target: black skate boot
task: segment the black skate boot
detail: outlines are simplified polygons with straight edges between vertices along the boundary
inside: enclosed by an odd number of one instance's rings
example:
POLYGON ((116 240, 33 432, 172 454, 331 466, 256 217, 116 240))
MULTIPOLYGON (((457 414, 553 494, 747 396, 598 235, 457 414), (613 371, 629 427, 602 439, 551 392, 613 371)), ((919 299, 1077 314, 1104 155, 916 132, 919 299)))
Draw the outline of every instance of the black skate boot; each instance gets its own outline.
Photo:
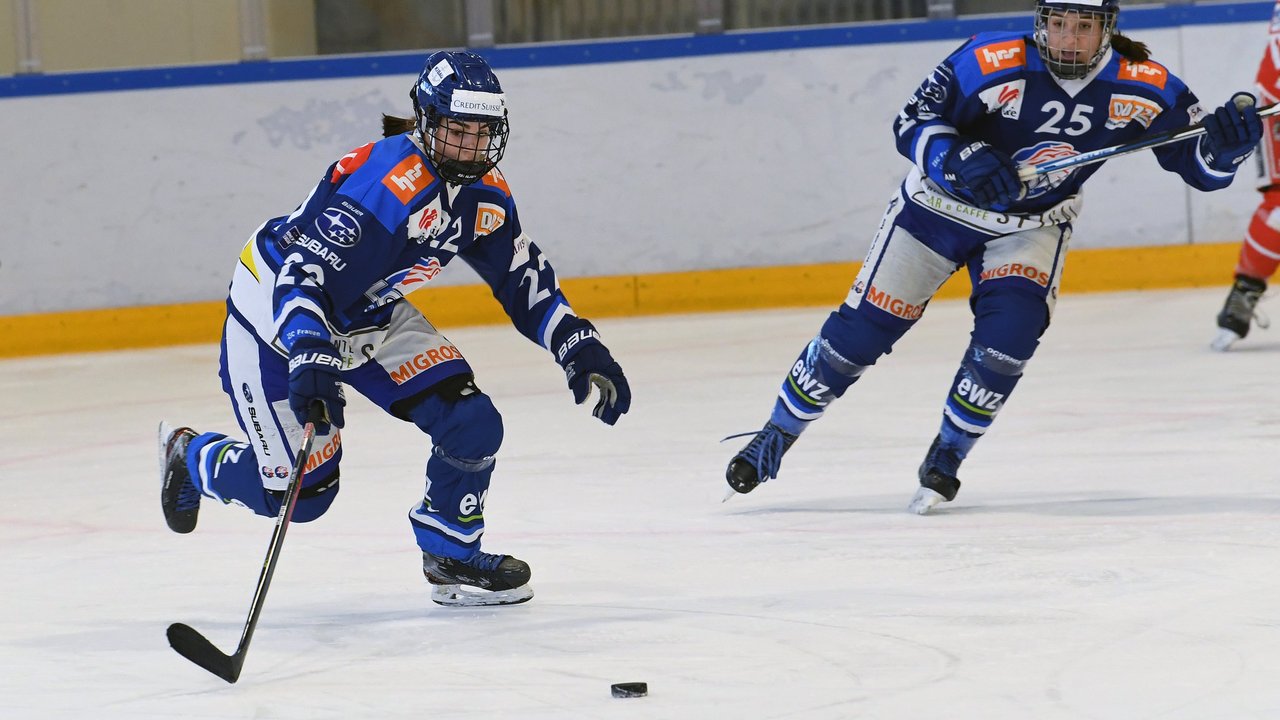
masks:
POLYGON ((523 603, 533 597, 533 591, 527 584, 532 576, 528 563, 507 555, 496 555, 477 551, 464 561, 423 552, 423 571, 433 590, 432 600, 440 605, 459 606, 504 605, 523 603), (486 592, 467 591, 462 586, 477 587, 486 592))
POLYGON ((918 472, 920 485, 908 507, 909 511, 922 515, 928 514, 936 504, 953 500, 957 494, 961 484, 956 476, 961 459, 954 449, 942 446, 940 436, 936 436, 918 472))
POLYGON ((160 468, 162 484, 162 508, 167 524, 172 531, 183 534, 192 532, 196 526, 201 497, 201 493, 192 481, 185 459, 187 446, 197 434, 188 427, 173 428, 162 421, 158 430, 160 468))
POLYGON ((733 491, 742 494, 749 493, 760 483, 776 477, 779 470, 782 457, 797 439, 798 435, 787 433, 772 422, 767 422, 762 430, 751 433, 730 436, 724 439, 754 435, 748 444, 731 459, 726 471, 726 480, 733 491))
POLYGON ((1218 334, 1210 345, 1214 350, 1225 351, 1248 334, 1251 322, 1256 321, 1260 328, 1269 328, 1269 320, 1258 312, 1256 307, 1262 294, 1266 289, 1266 281, 1238 274, 1221 311, 1217 316, 1218 334))

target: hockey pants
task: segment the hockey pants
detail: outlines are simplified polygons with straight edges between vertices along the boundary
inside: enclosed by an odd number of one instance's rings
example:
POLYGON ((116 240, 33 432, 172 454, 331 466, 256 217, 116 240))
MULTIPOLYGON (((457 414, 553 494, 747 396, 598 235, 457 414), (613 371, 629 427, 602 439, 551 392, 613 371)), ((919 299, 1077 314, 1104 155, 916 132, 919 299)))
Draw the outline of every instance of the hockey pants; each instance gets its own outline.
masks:
MULTIPOLYGON (((401 420, 412 422, 432 438, 422 501, 412 508, 408 516, 418 545, 425 552, 463 559, 478 549, 484 529, 483 506, 503 432, 501 418, 490 399, 474 386, 470 367, 459 350, 442 337, 409 303, 402 303, 385 329, 356 338, 340 338, 335 344, 349 366, 343 373, 343 382, 401 420)), ((187 462, 193 477, 205 497, 246 506, 258 515, 274 517, 279 511, 303 430, 288 405, 287 359, 257 337, 244 317, 232 308, 223 331, 220 375, 247 443, 216 433, 201 433, 188 446, 187 462)), ((315 438, 293 515, 295 522, 308 522, 325 514, 337 495, 342 446, 340 430, 335 428, 315 438)))
POLYGON ((938 239, 917 229, 919 225, 903 215, 902 203, 892 203, 845 302, 829 316, 816 337, 804 348, 783 381, 770 421, 795 435, 816 419, 915 324, 938 289, 962 265, 968 268, 973 289, 969 301, 975 318, 969 342, 943 404, 942 441, 958 448, 961 457, 990 426, 1012 392, 1050 320, 1061 276, 1062 261, 1070 236, 1070 225, 1042 227, 996 237, 957 233, 938 239), (920 240, 917 234, 932 238, 930 243, 920 240))

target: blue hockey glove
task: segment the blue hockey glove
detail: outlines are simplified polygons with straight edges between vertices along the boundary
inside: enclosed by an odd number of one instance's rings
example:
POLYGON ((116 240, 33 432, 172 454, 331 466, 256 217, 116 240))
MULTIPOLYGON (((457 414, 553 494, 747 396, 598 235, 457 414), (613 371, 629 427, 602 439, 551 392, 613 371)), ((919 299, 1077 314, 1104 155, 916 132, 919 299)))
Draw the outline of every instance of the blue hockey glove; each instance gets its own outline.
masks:
POLYGON ((1009 156, 984 142, 978 141, 969 142, 961 139, 947 153, 941 163, 942 176, 946 185, 960 197, 983 209, 1005 207, 1025 196, 1025 187, 1018 177, 1018 168, 1009 156))
POLYGON ((313 403, 318 403, 324 408, 321 417, 315 424, 317 433, 322 435, 328 432, 331 424, 339 429, 344 426, 344 408, 345 402, 340 371, 344 363, 331 344, 316 340, 304 339, 295 342, 290 352, 288 381, 289 405, 300 423, 306 423, 312 414, 309 410, 313 403))
POLYGON ((1249 156, 1262 137, 1263 128, 1255 106, 1256 99, 1248 93, 1236 93, 1231 100, 1200 121, 1207 133, 1201 138, 1199 149, 1207 165, 1220 172, 1234 172, 1235 168, 1249 156))
POLYGON ((552 343, 557 361, 564 369, 569 387, 577 404, 583 404, 589 396, 593 387, 599 390, 599 398, 591 414, 609 425, 614 425, 620 417, 629 410, 631 399, 629 384, 620 366, 613 358, 591 322, 577 318, 569 318, 561 324, 552 343))

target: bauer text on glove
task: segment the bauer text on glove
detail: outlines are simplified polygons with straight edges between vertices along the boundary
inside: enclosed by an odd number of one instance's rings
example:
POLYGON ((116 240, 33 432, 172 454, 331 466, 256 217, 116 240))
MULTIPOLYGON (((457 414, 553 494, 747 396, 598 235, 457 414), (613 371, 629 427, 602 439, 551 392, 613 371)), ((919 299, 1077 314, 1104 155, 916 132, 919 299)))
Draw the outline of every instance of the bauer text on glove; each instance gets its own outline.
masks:
POLYGON ((612 425, 629 410, 631 399, 629 384, 620 366, 613 358, 594 327, 590 322, 576 318, 559 328, 551 345, 557 361, 565 371, 567 382, 577 404, 583 404, 589 396, 593 387, 598 390, 599 395, 592 414, 608 425, 612 425))
POLYGON ((962 138, 938 138, 929 147, 929 161, 926 170, 930 178, 961 199, 983 209, 1005 208, 1025 196, 1025 187, 1018 177, 1018 168, 1008 155, 984 142, 967 140, 962 138))
POLYGON ((300 423, 308 422, 309 408, 313 402, 322 403, 324 410, 324 419, 316 424, 316 431, 321 434, 328 433, 330 424, 341 429, 344 425, 344 408, 345 402, 340 371, 344 363, 331 344, 319 341, 301 340, 294 343, 290 353, 288 383, 290 407, 300 423))

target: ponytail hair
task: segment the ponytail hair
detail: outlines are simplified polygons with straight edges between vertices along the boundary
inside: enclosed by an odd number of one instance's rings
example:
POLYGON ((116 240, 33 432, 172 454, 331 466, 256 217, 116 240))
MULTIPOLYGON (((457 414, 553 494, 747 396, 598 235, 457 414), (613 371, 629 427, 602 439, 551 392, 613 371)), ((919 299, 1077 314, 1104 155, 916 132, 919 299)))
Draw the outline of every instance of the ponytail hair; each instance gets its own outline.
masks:
POLYGON ((1150 59, 1150 52, 1146 44, 1132 39, 1117 32, 1112 34, 1111 39, 1111 45, 1114 50, 1129 61, 1137 63, 1144 62, 1150 59))
POLYGON ((382 115, 383 137, 390 137, 401 134, 413 132, 416 130, 416 120, 411 118, 406 118, 385 114, 382 115))

